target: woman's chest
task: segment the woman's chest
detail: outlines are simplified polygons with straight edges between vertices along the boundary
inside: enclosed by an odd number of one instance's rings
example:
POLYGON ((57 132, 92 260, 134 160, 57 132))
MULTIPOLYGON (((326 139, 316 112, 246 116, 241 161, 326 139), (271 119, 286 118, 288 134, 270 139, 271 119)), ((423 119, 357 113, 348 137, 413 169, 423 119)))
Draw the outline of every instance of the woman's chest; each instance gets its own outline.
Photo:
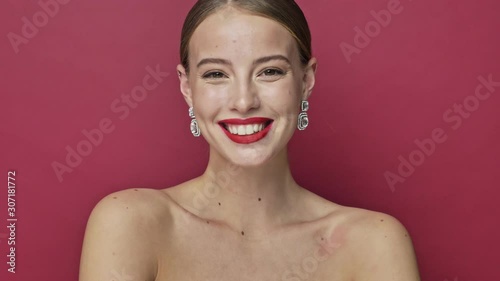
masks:
POLYGON ((237 281, 252 280, 269 281, 273 280, 294 281, 306 280, 313 281, 351 280, 348 256, 343 249, 343 245, 339 245, 336 241, 331 241, 328 236, 316 231, 304 231, 299 235, 291 233, 285 233, 274 236, 268 240, 251 241, 222 231, 212 231, 208 229, 200 229, 184 233, 171 239, 163 247, 159 261, 159 268, 156 281, 237 281))
POLYGON ((233 255, 228 255, 223 258, 215 258, 202 254, 195 256, 178 256, 173 260, 161 264, 156 281, 244 281, 248 280, 275 281, 281 280, 286 281, 293 281, 306 280, 315 281, 350 280, 347 272, 341 266, 335 266, 333 262, 329 260, 323 260, 313 254, 300 257, 296 256, 292 257, 283 257, 279 254, 252 260, 237 254, 233 255))

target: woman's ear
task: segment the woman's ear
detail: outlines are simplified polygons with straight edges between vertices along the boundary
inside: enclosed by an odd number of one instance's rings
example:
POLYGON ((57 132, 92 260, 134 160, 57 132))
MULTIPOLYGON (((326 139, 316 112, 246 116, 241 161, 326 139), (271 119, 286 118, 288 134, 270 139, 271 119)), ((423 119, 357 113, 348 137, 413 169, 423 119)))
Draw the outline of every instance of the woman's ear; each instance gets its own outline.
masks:
POLYGON ((180 64, 179 64, 176 69, 177 69, 177 74, 179 78, 180 82, 180 89, 188 106, 190 107, 193 105, 192 100, 192 94, 188 79, 187 73, 185 68, 180 64))
POLYGON ((317 59, 313 57, 313 59, 312 57, 304 70, 303 85, 303 93, 302 100, 308 100, 312 92, 313 88, 315 84, 315 76, 317 68, 317 59))

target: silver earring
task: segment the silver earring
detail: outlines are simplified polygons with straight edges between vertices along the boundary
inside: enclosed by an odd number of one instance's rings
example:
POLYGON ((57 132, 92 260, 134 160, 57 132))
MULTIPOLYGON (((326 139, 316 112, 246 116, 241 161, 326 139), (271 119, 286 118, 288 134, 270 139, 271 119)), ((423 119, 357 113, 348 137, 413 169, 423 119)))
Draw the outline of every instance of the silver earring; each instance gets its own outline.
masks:
POLYGON ((191 119, 190 127, 191 133, 192 133, 194 137, 199 137, 201 133, 199 128, 197 120, 195 118, 193 107, 190 107, 189 110, 189 116, 191 119))
POLYGON ((309 104, 308 101, 302 101, 301 106, 301 111, 302 111, 298 116, 298 121, 297 128, 302 131, 303 130, 305 130, 309 124, 309 121, 307 112, 309 108, 309 104))

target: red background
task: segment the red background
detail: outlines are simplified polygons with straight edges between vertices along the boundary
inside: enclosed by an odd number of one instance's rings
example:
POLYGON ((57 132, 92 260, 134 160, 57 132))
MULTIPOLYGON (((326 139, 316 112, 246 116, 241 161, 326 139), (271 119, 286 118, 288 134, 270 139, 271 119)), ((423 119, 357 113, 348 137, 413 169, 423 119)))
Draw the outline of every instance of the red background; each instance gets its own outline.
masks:
MULTIPOLYGON (((297 132, 290 144, 292 167, 298 183, 336 203, 386 212, 398 218, 412 234, 423 280, 500 280, 498 265, 500 258, 498 214, 500 147, 499 118, 500 86, 485 100, 454 130, 455 121, 442 119, 445 112, 474 94, 480 75, 500 82, 499 1, 401 0, 399 14, 392 14, 391 21, 347 62, 339 46, 343 41, 354 46, 355 26, 363 28, 374 18, 370 12, 385 9, 392 0, 326 1, 301 1, 301 5, 310 23, 314 52, 319 61, 317 85, 311 99, 310 126, 305 132, 297 132), (400 155, 406 160, 417 147, 414 141, 431 138, 434 128, 442 128, 447 137, 408 178, 390 188, 384 176, 387 170, 397 175, 400 155)), ((206 165, 208 150, 205 140, 191 137, 186 105, 180 93, 175 71, 182 21, 195 1, 129 1, 107 0, 72 1, 59 5, 59 9, 17 53, 7 36, 11 32, 22 35, 23 16, 33 23, 33 15, 42 9, 38 1, 3 1, 0 11, 0 82, 1 183, 6 186, 7 170, 16 170, 17 193, 16 274, 7 273, 6 218, 7 189, 0 192, 0 280, 77 280, 81 247, 86 221, 93 206, 107 193, 131 187, 165 188, 199 175, 206 165), (66 145, 74 148, 85 139, 81 131, 96 129, 103 118, 109 118, 116 128, 70 173, 65 173, 60 183, 51 165, 54 161, 65 163, 66 145), (143 82, 147 65, 171 74, 123 120, 109 108, 113 101, 143 82)))

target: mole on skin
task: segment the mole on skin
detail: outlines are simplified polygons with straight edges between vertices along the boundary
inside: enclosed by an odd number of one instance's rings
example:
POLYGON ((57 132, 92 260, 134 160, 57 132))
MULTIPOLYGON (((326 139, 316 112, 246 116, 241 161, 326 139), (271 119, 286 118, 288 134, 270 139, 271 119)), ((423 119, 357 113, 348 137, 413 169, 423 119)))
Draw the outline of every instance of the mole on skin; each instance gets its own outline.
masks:
POLYGON ((117 199, 117 197, 113 197, 113 199, 117 199))
POLYGON ((241 234, 244 235, 244 231, 242 231, 241 234))
POLYGON ((321 248, 320 252, 325 252, 331 255, 335 250, 336 249, 340 248, 345 242, 346 230, 345 228, 336 228, 329 234, 328 234, 326 238, 322 235, 320 237, 320 241, 321 248))

